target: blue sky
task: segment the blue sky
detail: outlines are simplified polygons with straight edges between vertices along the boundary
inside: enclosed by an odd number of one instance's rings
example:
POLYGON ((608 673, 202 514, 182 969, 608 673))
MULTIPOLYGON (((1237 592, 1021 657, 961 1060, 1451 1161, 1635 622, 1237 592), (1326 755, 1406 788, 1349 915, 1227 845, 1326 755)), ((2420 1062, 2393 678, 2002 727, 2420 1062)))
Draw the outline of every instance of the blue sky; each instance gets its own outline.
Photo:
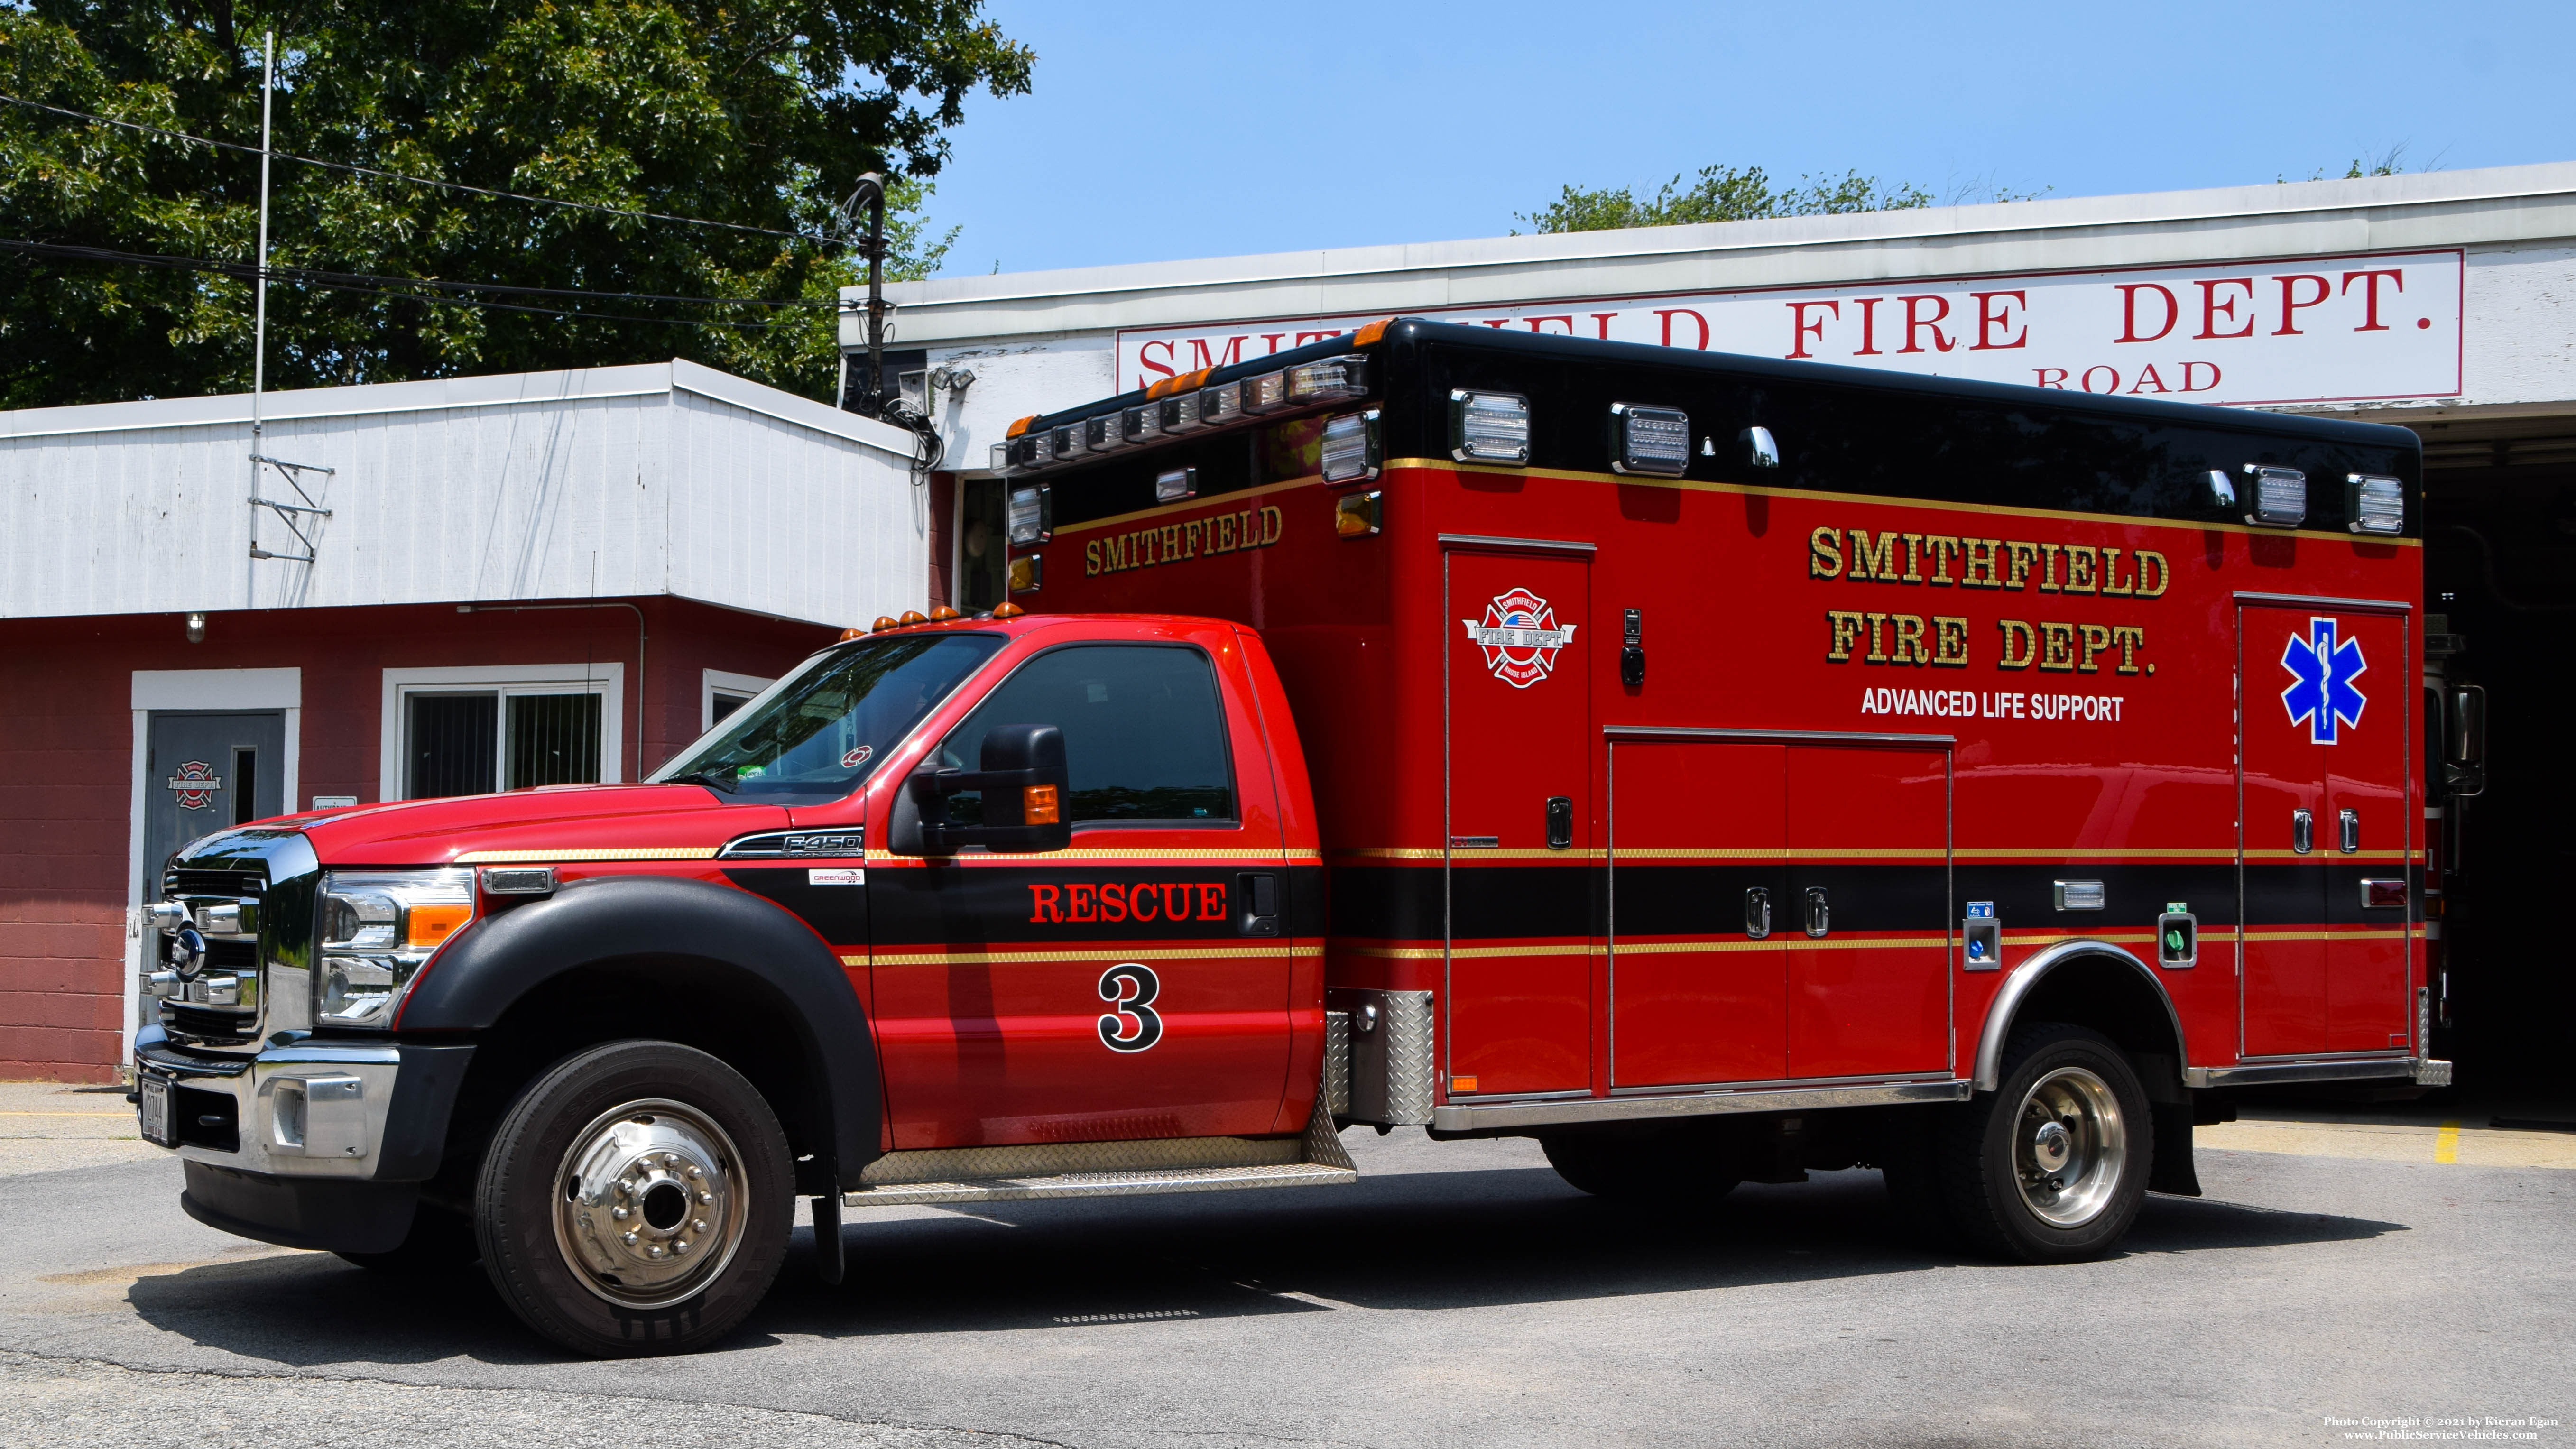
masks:
POLYGON ((2007 189, 2065 197, 2302 179, 2402 145, 2408 170, 2576 159, 2576 4, 2179 4, 2152 6, 1870 4, 1410 3, 1406 1, 1077 5, 1057 0, 991 0, 991 15, 1039 55, 1031 96, 972 99, 930 212, 939 226, 962 225, 948 272, 1009 271, 1505 234, 1566 184, 1642 186, 1716 162, 1765 167, 1776 180, 1851 169, 1951 196, 2007 189))

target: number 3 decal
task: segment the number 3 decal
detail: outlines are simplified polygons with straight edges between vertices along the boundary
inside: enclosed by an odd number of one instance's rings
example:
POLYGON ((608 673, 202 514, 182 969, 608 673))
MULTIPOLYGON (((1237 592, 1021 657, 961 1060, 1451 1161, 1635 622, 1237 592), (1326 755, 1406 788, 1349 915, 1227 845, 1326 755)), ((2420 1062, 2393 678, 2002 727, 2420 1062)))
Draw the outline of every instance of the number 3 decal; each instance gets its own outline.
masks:
POLYGON ((1102 1043, 1113 1051, 1125 1053, 1141 1052, 1155 1046, 1163 1031, 1162 1018, 1151 1008, 1159 993, 1159 981, 1153 970, 1139 963, 1123 963, 1106 970, 1098 984, 1098 997, 1112 1005, 1112 1011, 1099 1017, 1096 1025, 1102 1043))

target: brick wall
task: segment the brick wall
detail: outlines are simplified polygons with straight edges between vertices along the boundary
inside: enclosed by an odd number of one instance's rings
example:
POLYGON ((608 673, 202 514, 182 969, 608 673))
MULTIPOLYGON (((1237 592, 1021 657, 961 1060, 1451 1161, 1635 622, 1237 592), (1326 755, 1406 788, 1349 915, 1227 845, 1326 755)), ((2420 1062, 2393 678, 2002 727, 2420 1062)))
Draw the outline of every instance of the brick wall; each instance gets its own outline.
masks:
POLYGON ((836 628, 779 621, 679 599, 636 600, 646 614, 646 672, 636 670, 636 616, 624 608, 459 615, 452 606, 213 613, 202 644, 189 645, 180 615, 0 620, 0 1079, 113 1080, 120 1066, 133 759, 132 670, 302 668, 299 805, 317 793, 378 799, 383 669, 595 660, 625 664, 628 683, 620 752, 631 780, 639 689, 646 770, 698 735, 703 668, 774 677, 837 634, 836 628))

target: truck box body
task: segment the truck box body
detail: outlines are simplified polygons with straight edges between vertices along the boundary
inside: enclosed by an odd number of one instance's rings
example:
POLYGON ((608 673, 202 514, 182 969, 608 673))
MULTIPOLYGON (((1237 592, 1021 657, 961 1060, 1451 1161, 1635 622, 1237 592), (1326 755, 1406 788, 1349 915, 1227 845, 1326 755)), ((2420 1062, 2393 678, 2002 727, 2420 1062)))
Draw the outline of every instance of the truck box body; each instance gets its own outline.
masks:
MULTIPOLYGON (((1441 1103, 1967 1077, 1991 1000, 2012 966, 2054 941, 2100 939, 2147 959, 2168 908, 2198 917, 2197 963, 2159 970, 2193 1067, 2409 1051, 2416 972, 2407 904, 2364 906, 2364 878, 2406 879, 2417 852, 2418 446, 2404 430, 1401 322, 1369 348, 1366 400, 1022 472, 1016 487, 1045 486, 1053 525, 1026 608, 1215 614, 1257 627, 1279 665, 1309 757, 1326 856, 1330 984, 1439 994, 1441 1103), (1457 460, 1451 393, 1478 389, 1529 400, 1527 465, 1457 460), (1614 407, 1686 413, 1688 462, 1681 477, 1615 471, 1614 407), (1381 473, 1332 488, 1316 476, 1327 419, 1377 409, 1381 473), (2306 476, 2302 526, 2252 525, 2253 464, 2306 476), (2399 480, 2402 533, 2355 533, 2345 497, 2352 475, 2399 480), (1960 921, 1980 901, 2001 924, 2002 962, 1963 959, 1960 921), (1377 491, 1380 532, 1337 536, 1336 501, 1377 491), (1195 496, 1158 503, 1155 480, 1186 468, 1195 496), (1570 839, 1549 843, 1548 801, 1570 801, 1570 839), (1775 466, 1751 459, 1754 428, 1773 440, 1775 466), (1641 683, 1622 682, 1631 643, 1645 657, 1641 683), (1539 635, 1479 633, 1520 615, 1539 635), (2306 853, 2290 838, 2297 810, 2313 822, 2306 853), (2357 849, 2328 836, 2357 816, 2357 849), (1747 935, 1766 898, 1773 930, 1747 935)), ((1330 341, 1213 376, 1219 382, 1348 350, 1330 341)), ((1037 420, 1033 434, 1138 398, 1037 420)))

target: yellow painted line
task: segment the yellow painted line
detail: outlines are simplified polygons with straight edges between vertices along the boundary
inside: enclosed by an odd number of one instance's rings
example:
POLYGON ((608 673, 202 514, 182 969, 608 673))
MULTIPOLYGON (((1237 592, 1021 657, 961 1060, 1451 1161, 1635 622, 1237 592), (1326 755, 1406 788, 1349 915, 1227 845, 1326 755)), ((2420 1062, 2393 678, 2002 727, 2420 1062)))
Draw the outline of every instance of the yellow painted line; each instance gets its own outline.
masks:
POLYGON ((1475 472, 1503 478, 1532 477, 1550 480, 1664 488, 1679 491, 1782 498, 1859 506, 1894 506, 1932 511, 2093 523, 2112 526, 2307 538, 2327 543, 2421 546, 2420 538, 2359 537, 2316 530, 2289 531, 2233 524, 1856 494, 1684 479, 1665 479, 1561 469, 1481 467, 1435 458, 1398 458, 1385 465, 1388 472, 1407 469, 1456 473, 1475 472))
POLYGON ((2460 1123, 2456 1120, 2446 1120, 2441 1125, 2435 1138, 2434 1159, 2436 1163, 2455 1164, 2458 1159, 2460 1132, 2460 1123))
POLYGON ((555 849, 466 852, 454 858, 455 864, 500 864, 515 863, 680 860, 700 860, 716 858, 719 847, 628 847, 608 849, 555 849))
MULTIPOLYGON (((1262 946, 1116 950, 878 953, 873 964, 892 966, 925 965, 1070 963, 1094 961, 1142 961, 1212 959, 1264 959, 1282 957, 1321 957, 1324 947, 1284 945, 1262 946)), ((845 966, 869 966, 871 958, 863 953, 840 957, 845 966)))

